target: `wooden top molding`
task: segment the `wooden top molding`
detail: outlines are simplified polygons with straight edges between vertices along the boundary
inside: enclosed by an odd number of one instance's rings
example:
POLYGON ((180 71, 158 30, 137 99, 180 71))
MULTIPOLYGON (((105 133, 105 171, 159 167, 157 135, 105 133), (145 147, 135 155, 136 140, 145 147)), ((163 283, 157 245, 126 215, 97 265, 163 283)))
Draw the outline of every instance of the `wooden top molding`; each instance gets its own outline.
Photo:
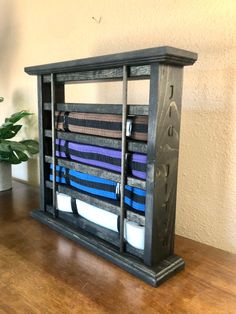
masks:
POLYGON ((26 67, 25 72, 31 75, 40 75, 54 73, 61 73, 79 71, 93 70, 123 66, 124 65, 132 66, 139 65, 147 65, 156 62, 180 66, 191 65, 197 60, 197 54, 192 52, 172 47, 166 46, 158 47, 139 50, 120 53, 101 56, 87 58, 74 60, 41 65, 35 66, 26 67))

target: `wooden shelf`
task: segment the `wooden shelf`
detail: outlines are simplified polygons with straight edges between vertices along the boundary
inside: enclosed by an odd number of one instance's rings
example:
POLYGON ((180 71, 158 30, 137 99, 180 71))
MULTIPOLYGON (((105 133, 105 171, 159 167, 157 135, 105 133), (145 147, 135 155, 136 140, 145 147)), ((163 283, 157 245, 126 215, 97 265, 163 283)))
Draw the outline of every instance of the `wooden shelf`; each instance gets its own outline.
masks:
MULTIPOLYGON (((72 187, 67 187, 69 186, 57 184, 57 190, 59 193, 63 193, 68 195, 72 197, 87 203, 102 209, 115 214, 119 216, 120 212, 119 202, 114 200, 109 200, 105 198, 96 196, 93 196, 85 192, 82 192, 77 190, 72 187)), ((134 211, 128 210, 127 211, 127 219, 135 222, 142 226, 145 226, 145 216, 134 211)), ((50 181, 46 181, 45 183, 47 188, 52 189, 52 182, 50 181)))
MULTIPOLYGON (((58 218, 63 220, 70 224, 72 226, 88 232, 93 236, 108 242, 118 249, 119 247, 119 234, 106 228, 105 228, 93 223, 78 215, 79 216, 73 215, 75 214, 59 211, 58 212, 58 218)), ((127 253, 129 253, 141 259, 143 259, 143 250, 140 250, 133 247, 127 243, 126 244, 126 249, 127 253)), ((53 215, 53 207, 47 204, 46 208, 47 212, 53 215)))
MULTIPOLYGON (((71 111, 75 112, 88 113, 112 114, 122 115, 122 104, 91 104, 69 103, 57 103, 55 106, 55 110, 60 111, 66 111, 70 112, 71 111)), ((147 104, 146 105, 142 104, 144 105, 128 105, 128 114, 131 115, 148 115, 148 112, 149 108, 147 104)), ((44 110, 46 110, 50 111, 51 109, 51 103, 44 103, 44 110)))
MULTIPOLYGON (((56 74, 55 78, 56 82, 61 83, 68 83, 81 82, 79 83, 88 82, 104 82, 121 81, 123 76, 123 67, 118 67, 116 68, 106 69, 86 71, 81 71, 70 73, 64 73, 56 74)), ((148 79, 150 76, 150 65, 144 66, 134 66, 130 67, 129 80, 133 80, 148 79)), ((44 75, 43 78, 44 83, 50 83, 50 75, 44 75)))
MULTIPOLYGON (((95 145, 97 146, 111 148, 121 150, 121 147, 122 141, 120 140, 108 138, 96 136, 81 134, 70 132, 56 131, 56 138, 65 140, 70 141, 77 142, 83 144, 95 145)), ((147 143, 139 141, 128 140, 128 151, 136 153, 140 153, 145 154, 147 153, 147 143)), ((52 134, 51 130, 46 129, 44 132, 45 137, 47 137, 51 138, 52 134)))
MULTIPOLYGON (((31 75, 43 75, 52 73, 61 74, 65 73, 71 75, 72 73, 88 71, 97 71, 101 69, 107 69, 110 71, 126 65, 131 67, 136 66, 148 66, 153 63, 176 65, 179 66, 192 65, 197 59, 197 54, 189 51, 168 46, 161 47, 157 47, 139 50, 94 57, 48 64, 28 67, 25 68, 25 72, 31 75)), ((108 72, 104 74, 107 79, 113 75, 108 72)), ((89 80, 93 80, 88 73, 89 80)), ((151 74, 151 70, 149 67, 149 74, 151 74)))
MULTIPOLYGON (((66 168, 76 170, 80 172, 89 174, 94 175, 99 177, 117 182, 120 182, 120 178, 121 178, 120 174, 110 171, 88 165, 87 165, 73 161, 61 158, 57 158, 57 164, 66 168)), ((132 177, 127 177, 127 184, 133 187, 139 188, 145 190, 146 188, 146 181, 132 177)), ((50 156, 45 156, 45 161, 48 163, 52 163, 52 157, 50 156)))
POLYGON ((138 277, 154 287, 158 286, 167 279, 184 268, 184 262, 182 258, 176 255, 172 255, 164 259, 156 267, 149 267, 145 265, 136 256, 126 253, 122 255, 119 253, 115 247, 106 241, 96 238, 91 234, 85 230, 71 227, 72 226, 60 218, 53 218, 50 213, 49 213, 36 210, 32 211, 31 216, 42 223, 46 225, 70 239, 88 248, 97 254, 109 260, 120 267, 121 267, 130 273, 138 277))

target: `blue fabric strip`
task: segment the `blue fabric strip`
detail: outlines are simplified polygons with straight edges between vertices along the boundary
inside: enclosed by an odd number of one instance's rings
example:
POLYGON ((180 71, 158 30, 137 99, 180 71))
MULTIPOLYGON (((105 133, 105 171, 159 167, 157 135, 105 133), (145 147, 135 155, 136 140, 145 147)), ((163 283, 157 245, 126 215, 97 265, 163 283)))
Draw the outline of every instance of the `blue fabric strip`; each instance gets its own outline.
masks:
MULTIPOLYGON (((117 183, 113 181, 105 179, 70 169, 69 174, 76 178, 80 179, 79 183, 75 182, 71 177, 69 181, 71 186, 72 186, 79 190, 95 195, 105 197, 111 199, 117 200, 118 198, 116 193, 116 189, 117 183), (114 192, 111 192, 113 188, 109 191, 99 188, 99 184, 107 185, 111 187, 114 187, 114 192), (91 187, 87 184, 83 185, 83 181, 80 180, 84 180, 86 184, 86 182, 96 183, 95 187, 91 187)), ((141 203, 133 200, 131 195, 137 195, 136 198, 137 200, 137 196, 145 198, 147 192, 144 190, 126 185, 125 190, 129 191, 129 197, 125 195, 125 203, 135 210, 145 212, 145 200, 141 203)), ((67 182, 65 177, 66 173, 66 168, 58 165, 56 167, 57 174, 56 177, 56 182, 64 184, 67 182)), ((53 176, 54 175, 50 174, 50 180, 53 181, 53 176)), ((51 164, 50 166, 51 170, 53 168, 51 164)))
POLYGON ((146 195, 146 191, 138 188, 132 187, 128 185, 127 185, 124 187, 128 190, 133 192, 134 193, 138 195, 143 196, 145 197, 146 195))
POLYGON ((110 180, 104 179, 99 177, 84 173, 78 172, 80 171, 73 170, 69 170, 69 173, 74 176, 80 179, 88 181, 100 183, 109 185, 116 186, 116 182, 110 180))
POLYGON ((145 212, 145 205, 143 204, 138 203, 129 198, 125 196, 125 203, 136 210, 140 211, 145 212))
POLYGON ((90 193, 94 195, 105 197, 112 199, 116 199, 116 194, 111 192, 101 190, 93 188, 88 187, 77 183, 71 180, 70 181, 71 185, 80 190, 90 193))

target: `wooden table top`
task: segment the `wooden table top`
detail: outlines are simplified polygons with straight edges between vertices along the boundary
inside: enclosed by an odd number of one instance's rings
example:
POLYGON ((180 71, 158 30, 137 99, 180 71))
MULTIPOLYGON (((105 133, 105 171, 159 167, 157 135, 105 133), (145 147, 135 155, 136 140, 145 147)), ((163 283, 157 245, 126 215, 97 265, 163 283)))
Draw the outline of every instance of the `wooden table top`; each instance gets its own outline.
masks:
POLYGON ((186 269, 157 288, 153 288, 109 262, 67 239, 45 226, 33 220, 29 215, 31 209, 38 207, 38 188, 34 188, 18 182, 14 182, 13 191, 0 192, 0 313, 118 313, 232 313, 236 313, 236 255, 181 237, 176 236, 176 253, 182 256, 186 262, 186 269))

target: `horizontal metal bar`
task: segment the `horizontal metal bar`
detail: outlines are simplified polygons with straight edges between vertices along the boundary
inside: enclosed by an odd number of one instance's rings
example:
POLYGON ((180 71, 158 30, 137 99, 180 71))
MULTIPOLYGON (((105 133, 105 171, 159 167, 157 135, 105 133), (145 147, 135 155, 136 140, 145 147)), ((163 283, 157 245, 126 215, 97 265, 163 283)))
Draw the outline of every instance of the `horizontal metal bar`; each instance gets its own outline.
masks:
MULTIPOLYGON (((78 82, 85 82, 90 81, 88 82, 107 81, 121 81, 123 73, 122 67, 116 67, 118 68, 105 69, 85 71, 80 71, 69 73, 59 73, 55 75, 56 82, 60 83, 65 82, 63 83, 78 82)), ((150 75, 150 65, 146 65, 144 66, 134 66, 130 67, 128 79, 148 79, 150 75)), ((50 82, 50 78, 49 75, 44 75, 43 78, 44 83, 50 82)))
MULTIPOLYGON (((58 184, 58 192, 63 193, 80 200, 105 210, 114 214, 119 215, 120 211, 119 202, 117 201, 112 201, 110 200, 104 201, 104 199, 87 194, 68 187, 63 185, 58 184)), ((131 221, 133 221, 143 226, 145 225, 145 216, 136 213, 129 210, 127 210, 127 219, 131 221)), ((46 181, 45 183, 47 188, 53 189, 52 188, 52 182, 50 181, 46 181)))
MULTIPOLYGON (((76 162, 75 162, 60 158, 57 158, 57 164, 66 168, 76 170, 85 173, 93 175, 106 179, 111 180, 116 182, 120 182, 121 178, 120 174, 112 172, 108 170, 106 170, 88 165, 83 164, 76 162)), ((146 188, 146 181, 139 179, 131 177, 127 177, 127 184, 131 186, 139 188, 145 190, 146 188)), ((52 157, 50 156, 45 156, 45 161, 48 163, 52 163, 52 157)))
MULTIPOLYGON (((57 131, 56 134, 56 138, 57 138, 70 141, 78 142, 78 143, 94 145, 102 147, 112 148, 121 150, 121 140, 114 139, 96 136, 69 132, 57 131)), ((131 152, 141 153, 146 154, 147 152, 147 143, 139 141, 128 140, 128 151, 131 152)), ((45 130, 45 136, 50 138, 51 136, 51 130, 45 130)))
MULTIPOLYGON (((122 104, 92 104, 70 103, 58 103, 56 104, 55 105, 55 110, 59 111, 63 111, 89 113, 111 114, 122 114, 122 104)), ((149 107, 148 105, 127 105, 128 107, 128 114, 131 115, 148 115, 149 107)), ((51 104, 49 103, 44 103, 44 110, 51 110, 51 104)))

